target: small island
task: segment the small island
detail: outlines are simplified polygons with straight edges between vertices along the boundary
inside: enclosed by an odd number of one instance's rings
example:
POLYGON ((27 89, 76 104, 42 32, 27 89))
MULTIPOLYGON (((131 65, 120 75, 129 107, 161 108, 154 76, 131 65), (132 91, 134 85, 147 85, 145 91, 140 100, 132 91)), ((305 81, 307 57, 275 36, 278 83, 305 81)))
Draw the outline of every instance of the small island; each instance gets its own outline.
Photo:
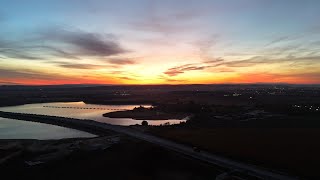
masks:
POLYGON ((177 112, 164 112, 160 111, 153 107, 148 108, 141 106, 139 107, 137 107, 132 110, 120 111, 111 112, 103 114, 104 117, 115 118, 131 118, 137 120, 160 120, 179 119, 183 119, 187 117, 188 115, 187 113, 177 112))

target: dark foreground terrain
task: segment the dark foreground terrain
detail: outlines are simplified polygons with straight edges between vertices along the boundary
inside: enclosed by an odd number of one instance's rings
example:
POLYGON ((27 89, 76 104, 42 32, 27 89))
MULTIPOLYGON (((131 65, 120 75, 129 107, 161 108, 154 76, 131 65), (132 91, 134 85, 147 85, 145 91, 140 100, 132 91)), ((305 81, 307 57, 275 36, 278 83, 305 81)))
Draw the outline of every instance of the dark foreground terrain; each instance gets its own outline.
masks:
MULTIPOLYGON (((320 85, 259 85, 194 85, 172 86, 103 86, 99 87, 67 86, 35 86, 31 87, 19 86, 8 86, 0 87, 0 106, 15 105, 30 103, 65 101, 83 101, 87 103, 106 104, 152 104, 156 111, 165 114, 190 114, 190 118, 187 122, 176 125, 155 127, 149 126, 132 126, 136 129, 179 142, 194 146, 201 151, 201 149, 224 156, 287 173, 307 179, 319 179, 320 145, 319 141, 320 135, 320 85)), ((83 176, 108 175, 114 179, 126 179, 130 178, 149 179, 205 179, 214 179, 216 174, 220 172, 218 167, 209 167, 198 162, 188 160, 176 154, 146 143, 131 139, 126 139, 102 152, 91 154, 83 153, 71 155, 70 158, 43 166, 27 167, 19 165, 18 161, 13 161, 11 165, 5 165, 3 172, 11 173, 14 167, 19 167, 17 172, 28 177, 37 175, 48 178, 62 176, 83 176)))
POLYGON ((161 128, 152 128, 152 134, 186 144, 195 146, 203 150, 222 155, 244 162, 261 166, 288 173, 300 177, 304 177, 308 179, 318 179, 319 177, 318 169, 320 166, 320 143, 319 145, 320 132, 320 128, 312 128, 308 129, 302 128, 250 128, 186 128, 188 129, 180 128, 165 127, 161 128))
MULTIPOLYGON (((120 141, 112 145, 104 150, 100 149, 93 150, 83 148, 77 149, 65 157, 52 160, 45 164, 33 165, 29 165, 25 163, 34 157, 39 155, 27 148, 23 148, 35 143, 39 145, 38 147, 51 146, 58 144, 61 146, 77 140, 44 141, 40 142, 33 140, 0 140, 0 146, 2 149, 0 155, 5 157, 6 151, 2 148, 9 143, 7 142, 25 144, 16 149, 16 151, 21 151, 20 155, 13 158, 9 161, 0 165, 1 176, 13 179, 63 179, 70 178, 99 179, 102 177, 105 179, 137 179, 141 180, 146 179, 157 179, 161 180, 172 179, 179 179, 183 180, 188 179, 213 179, 224 171, 216 167, 212 167, 184 157, 178 154, 138 140, 121 136, 120 141)), ((40 152, 43 154, 49 152, 40 152)))

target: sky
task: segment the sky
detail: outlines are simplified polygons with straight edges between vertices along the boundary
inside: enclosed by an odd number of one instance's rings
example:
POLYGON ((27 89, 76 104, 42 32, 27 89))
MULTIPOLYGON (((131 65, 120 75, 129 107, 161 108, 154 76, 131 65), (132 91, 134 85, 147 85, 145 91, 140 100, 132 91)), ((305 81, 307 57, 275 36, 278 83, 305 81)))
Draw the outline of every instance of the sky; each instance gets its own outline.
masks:
POLYGON ((316 0, 159 0, 32 0, 25 1, 17 0, 0 0, 0 84, 26 84, 31 85, 64 84, 209 84, 232 83, 273 83, 320 84, 320 1, 316 0))

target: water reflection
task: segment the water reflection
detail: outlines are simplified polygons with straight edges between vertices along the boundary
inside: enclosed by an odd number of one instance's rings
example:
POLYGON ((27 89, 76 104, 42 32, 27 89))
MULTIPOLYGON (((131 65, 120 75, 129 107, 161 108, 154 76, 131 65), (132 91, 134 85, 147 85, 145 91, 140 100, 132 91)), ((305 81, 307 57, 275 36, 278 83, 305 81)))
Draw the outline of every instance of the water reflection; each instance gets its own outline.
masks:
POLYGON ((41 140, 54 139, 73 138, 90 137, 95 137, 95 135, 88 133, 72 129, 57 126, 39 123, 16 120, 3 118, 0 118, 0 139, 37 139, 41 140))
MULTIPOLYGON (((28 113, 47 115, 52 115, 56 116, 69 117, 80 119, 89 119, 97 121, 111 124, 129 126, 127 125, 141 124, 142 120, 134 120, 130 118, 110 118, 101 116, 105 113, 112 112, 118 110, 123 110, 125 109, 130 110, 141 105, 104 105, 86 104, 83 102, 59 102, 57 103, 48 103, 30 104, 18 106, 4 107, 0 108, 1 111, 13 112, 28 113)), ((169 120, 147 120, 149 125, 158 125, 167 123, 172 124, 177 124, 181 122, 185 122, 186 120, 171 119, 169 120)))

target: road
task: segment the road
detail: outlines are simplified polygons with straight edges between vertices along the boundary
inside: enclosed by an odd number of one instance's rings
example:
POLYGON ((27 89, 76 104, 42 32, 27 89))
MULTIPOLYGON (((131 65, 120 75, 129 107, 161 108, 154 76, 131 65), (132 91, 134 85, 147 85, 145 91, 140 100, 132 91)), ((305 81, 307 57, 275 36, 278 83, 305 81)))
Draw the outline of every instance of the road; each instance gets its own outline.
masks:
POLYGON ((299 178, 292 177, 282 174, 274 172, 255 166, 235 161, 203 151, 199 152, 195 152, 193 148, 189 146, 181 144, 161 138, 140 132, 131 128, 106 124, 105 124, 103 125, 106 129, 110 130, 143 140, 163 147, 177 152, 202 161, 225 168, 229 169, 234 172, 235 171, 242 172, 248 175, 263 179, 271 179, 292 180, 299 178))
POLYGON ((91 120, 84 120, 69 118, 42 115, 30 114, 14 113, 0 112, 0 117, 10 118, 15 119, 22 120, 61 125, 61 122, 66 122, 67 126, 68 127, 72 128, 73 125, 75 128, 79 126, 85 126, 89 128, 95 127, 123 134, 142 140, 149 142, 162 147, 185 155, 204 162, 218 166, 228 169, 233 172, 239 172, 262 179, 268 179, 294 180, 299 178, 289 176, 278 172, 274 172, 260 167, 239 162, 207 152, 203 151, 199 152, 194 151, 193 147, 181 144, 165 139, 144 133, 135 129, 128 127, 108 124, 91 120))

